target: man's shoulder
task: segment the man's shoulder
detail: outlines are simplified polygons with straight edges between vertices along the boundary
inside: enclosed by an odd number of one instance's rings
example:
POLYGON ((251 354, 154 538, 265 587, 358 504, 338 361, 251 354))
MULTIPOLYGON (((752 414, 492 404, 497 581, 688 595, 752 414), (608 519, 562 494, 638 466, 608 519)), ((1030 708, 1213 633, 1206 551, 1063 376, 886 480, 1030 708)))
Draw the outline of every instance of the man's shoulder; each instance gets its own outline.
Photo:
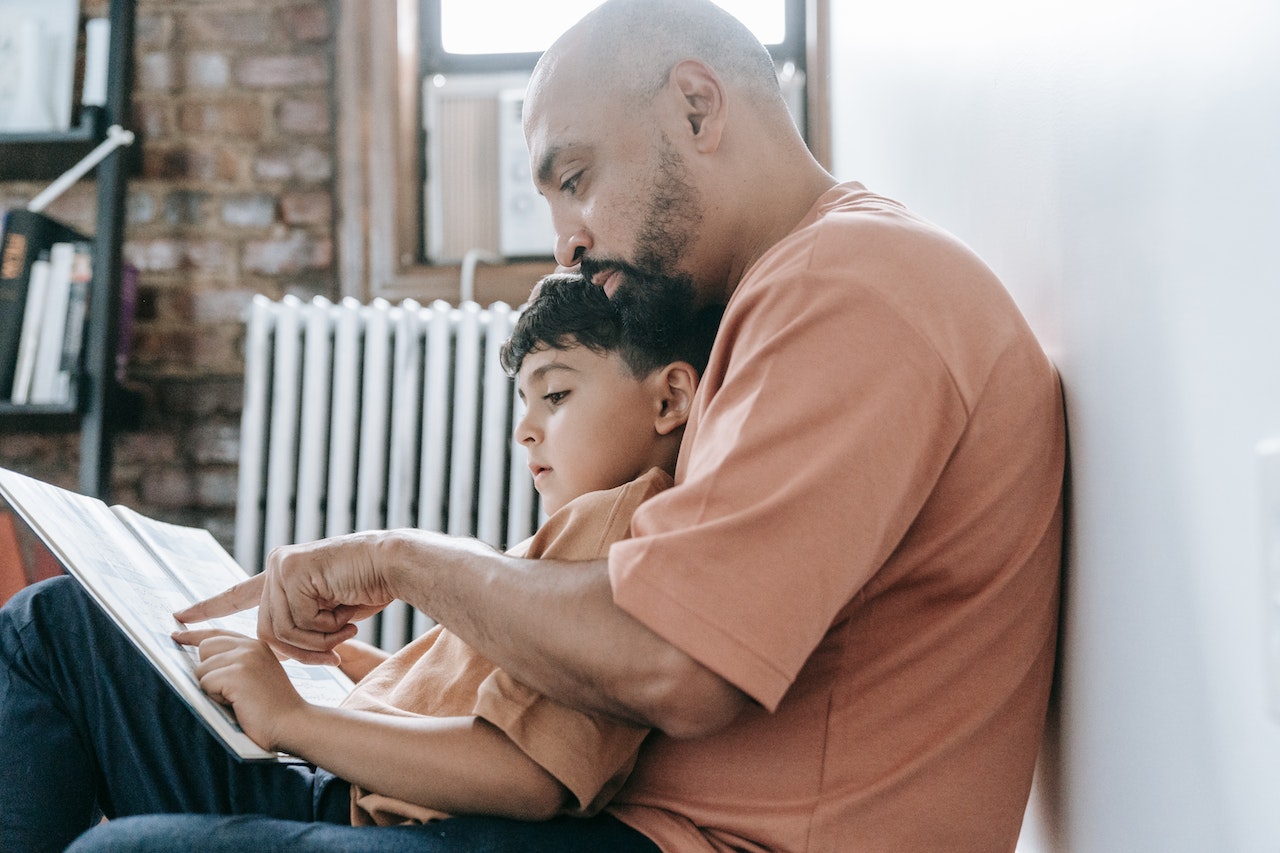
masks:
POLYGON ((921 363, 932 363, 960 382, 965 400, 979 389, 993 364, 1011 348, 1039 358, 1039 346, 1011 296, 994 272, 961 240, 890 199, 871 193, 859 184, 841 184, 819 198, 807 220, 760 258, 735 292, 721 328, 733 329, 734 357, 754 359, 753 351, 774 354, 785 330, 804 328, 806 334, 785 336, 788 351, 796 354, 796 364, 819 358, 851 367, 868 362, 870 352, 889 348, 905 359, 910 349, 921 363))
POLYGON ((816 200, 811 218, 818 219, 832 213, 853 213, 903 215, 910 215, 908 209, 901 203, 888 197, 873 192, 860 182, 851 181, 836 184, 816 200))
POLYGON ((789 235, 802 246, 808 243, 817 246, 816 260, 847 264, 855 257, 869 259, 879 255, 893 255, 901 252, 949 255, 957 254, 972 255, 967 247, 951 233, 893 199, 871 192, 859 183, 837 185, 817 202, 808 220, 789 235))
POLYGON ((737 290, 749 292, 758 288, 767 288, 780 279, 834 275, 846 280, 850 273, 867 264, 875 264, 887 257, 961 248, 957 240, 893 199, 871 192, 860 183, 850 182, 835 185, 817 198, 807 214, 782 238, 761 254, 743 278, 737 290))
POLYGON ((962 240, 896 201, 870 191, 859 182, 837 184, 819 197, 805 218, 793 230, 764 253, 743 278, 734 295, 736 301, 762 300, 776 311, 789 304, 797 310, 828 312, 841 306, 855 308, 869 292, 894 301, 932 295, 950 302, 958 284, 994 294, 1005 290, 993 272, 962 240))

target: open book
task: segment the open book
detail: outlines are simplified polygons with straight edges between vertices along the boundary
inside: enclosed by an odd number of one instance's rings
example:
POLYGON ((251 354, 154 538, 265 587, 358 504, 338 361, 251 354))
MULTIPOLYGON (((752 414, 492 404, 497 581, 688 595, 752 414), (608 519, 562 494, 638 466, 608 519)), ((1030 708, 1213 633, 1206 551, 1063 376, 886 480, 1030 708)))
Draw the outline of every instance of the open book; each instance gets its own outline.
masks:
MULTIPOLYGON (((109 507, 99 499, 82 496, 0 467, 0 494, 84 587, 170 685, 226 747, 243 760, 276 761, 296 759, 260 747, 243 732, 228 709, 203 694, 194 673, 196 652, 175 643, 170 634, 183 626, 172 617, 173 612, 223 590, 249 576, 207 531, 155 521, 121 506, 109 507)), ((352 690, 352 682, 336 668, 282 662, 299 695, 312 704, 335 706, 352 690)), ((256 635, 256 609, 202 623, 252 636, 256 635)))

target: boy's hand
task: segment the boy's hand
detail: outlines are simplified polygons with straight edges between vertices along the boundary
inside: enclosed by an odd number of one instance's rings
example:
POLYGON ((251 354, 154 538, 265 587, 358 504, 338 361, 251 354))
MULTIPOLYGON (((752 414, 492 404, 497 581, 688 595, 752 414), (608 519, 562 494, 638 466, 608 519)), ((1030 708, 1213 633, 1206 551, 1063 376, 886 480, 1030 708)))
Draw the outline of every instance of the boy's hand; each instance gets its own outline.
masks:
POLYGON ((240 726, 252 740, 267 749, 281 749, 280 734, 289 730, 289 720, 308 707, 293 687, 274 652, 262 641, 234 632, 214 629, 176 631, 172 636, 179 644, 198 647, 199 659, 195 672, 202 690, 217 702, 231 707, 240 726))

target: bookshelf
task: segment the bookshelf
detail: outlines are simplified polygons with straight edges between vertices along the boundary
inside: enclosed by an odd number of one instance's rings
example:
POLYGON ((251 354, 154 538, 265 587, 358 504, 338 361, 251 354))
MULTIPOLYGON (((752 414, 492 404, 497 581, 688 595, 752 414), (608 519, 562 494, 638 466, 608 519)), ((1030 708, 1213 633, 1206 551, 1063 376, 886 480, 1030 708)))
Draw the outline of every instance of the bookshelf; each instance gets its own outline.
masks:
POLYGON ((104 138, 108 125, 105 108, 97 107, 81 107, 78 125, 63 132, 21 133, 0 133, 0 180, 13 180, 54 179, 73 166, 104 138))
MULTIPOLYGON (((94 264, 83 356, 84 370, 75 383, 74 400, 63 405, 19 405, 0 401, 0 433, 80 428, 79 492, 104 499, 109 498, 114 432, 129 408, 124 391, 116 382, 116 355, 118 342, 121 264, 127 173, 137 159, 135 147, 116 151, 94 169, 97 187, 96 229, 92 237, 94 264)), ((110 34, 106 106, 82 109, 78 125, 62 133, 0 134, 0 180, 53 180, 102 141, 110 124, 129 125, 132 85, 134 24, 137 0, 109 0, 110 34)))

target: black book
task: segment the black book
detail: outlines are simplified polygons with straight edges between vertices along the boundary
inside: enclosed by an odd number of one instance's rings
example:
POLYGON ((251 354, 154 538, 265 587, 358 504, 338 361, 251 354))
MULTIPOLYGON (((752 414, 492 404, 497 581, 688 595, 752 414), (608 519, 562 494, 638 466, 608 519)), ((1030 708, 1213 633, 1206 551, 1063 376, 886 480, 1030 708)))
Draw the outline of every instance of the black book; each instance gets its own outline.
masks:
POLYGON ((11 400, 31 268, 41 252, 49 250, 54 243, 83 241, 88 239, 68 226, 43 214, 23 209, 13 209, 6 214, 0 246, 0 400, 11 400))

